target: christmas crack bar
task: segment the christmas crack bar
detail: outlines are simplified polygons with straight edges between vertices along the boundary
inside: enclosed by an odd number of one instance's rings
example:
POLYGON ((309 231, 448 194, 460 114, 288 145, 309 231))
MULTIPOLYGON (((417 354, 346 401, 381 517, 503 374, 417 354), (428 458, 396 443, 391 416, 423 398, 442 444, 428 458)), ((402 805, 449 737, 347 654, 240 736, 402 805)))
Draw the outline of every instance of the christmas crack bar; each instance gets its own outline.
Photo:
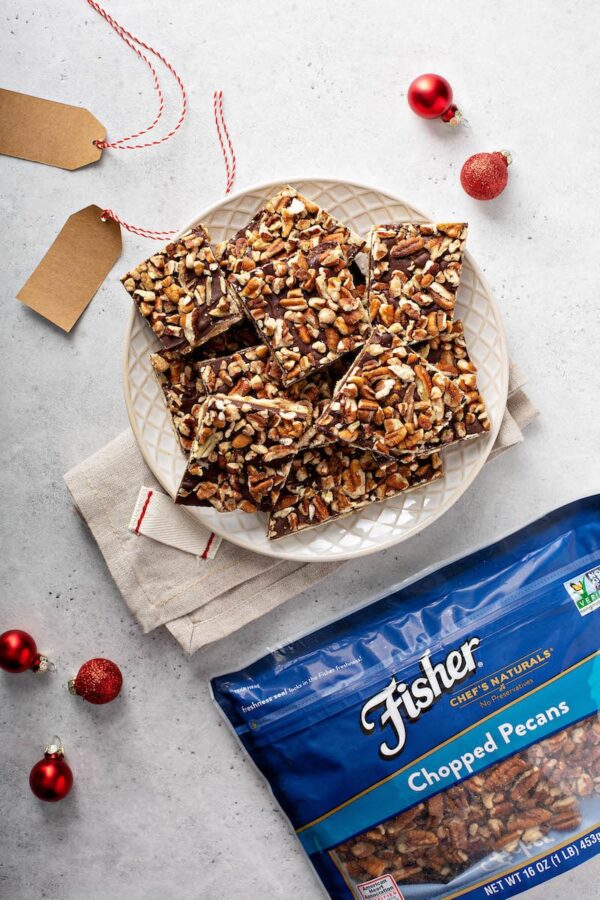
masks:
POLYGON ((219 245, 219 257, 232 282, 244 284, 251 271, 267 262, 290 256, 299 249, 306 251, 325 240, 342 244, 350 259, 364 247, 364 240, 318 205, 301 194, 291 186, 286 185, 260 208, 249 223, 235 234, 229 241, 219 245))
POLYGON ((198 225, 126 274, 122 279, 122 283, 135 302, 140 313, 146 318, 154 332, 166 349, 178 349, 185 352, 204 343, 225 330, 242 318, 239 305, 225 278, 211 246, 209 233, 202 225, 198 225))
POLYGON ((255 270, 241 291, 240 296, 246 312, 283 371, 283 383, 288 385, 337 360, 344 354, 361 346, 370 332, 369 317, 349 268, 349 260, 341 244, 324 243, 306 252, 299 250, 291 257, 267 264, 255 270))
POLYGON ((327 436, 391 457, 401 457, 406 454, 417 453, 437 434, 461 415, 466 402, 466 395, 453 381, 433 366, 395 335, 381 328, 377 328, 345 376, 337 385, 330 406, 317 422, 318 429, 327 436))
POLYGON ((477 383, 477 370, 469 355, 465 340, 463 323, 457 319, 444 333, 422 344, 417 345, 414 349, 428 361, 452 380, 465 395, 466 401, 462 411, 454 416, 449 424, 430 441, 428 447, 432 449, 482 435, 490 431, 491 425, 484 400, 477 383))
POLYGON ((329 522, 357 511, 374 502, 380 502, 435 480, 443 475, 441 457, 436 452, 425 459, 415 459, 405 463, 338 442, 320 447, 310 447, 300 451, 294 459, 284 487, 269 518, 268 539, 277 539, 329 522))
POLYGON ((205 361, 201 364, 199 372, 204 391, 208 394, 219 394, 249 396, 260 399, 276 398, 281 392, 281 370, 271 357, 268 348, 264 345, 257 345, 236 352, 224 357, 218 357, 205 361))
POLYGON ((380 325, 412 342, 425 340, 444 331, 453 318, 467 234, 467 225, 463 223, 435 224, 420 224, 407 223, 375 226, 370 232, 368 300, 372 325, 380 325))
POLYGON ((201 362, 192 358, 192 354, 184 356, 176 351, 164 350, 151 355, 151 363, 161 389, 168 410, 170 414, 174 430, 183 451, 188 452, 191 448, 196 430, 200 405, 205 392, 200 377, 201 362))
POLYGON ((268 401, 221 395, 207 397, 200 410, 198 426, 188 465, 176 497, 176 503, 192 506, 213 505, 219 512, 230 512, 238 509, 246 512, 267 511, 271 509, 286 478, 301 438, 310 421, 310 414, 305 406, 280 399, 268 401))
POLYGON ((228 356, 205 361, 199 367, 199 375, 205 394, 217 394, 234 395, 259 399, 272 399, 280 397, 289 401, 306 404, 314 417, 319 416, 332 397, 331 381, 327 372, 318 373, 313 379, 296 382, 286 388, 282 382, 282 372, 278 364, 274 361, 265 345, 257 345, 237 352, 228 356))
POLYGON ((162 350, 150 355, 150 360, 162 392, 177 437, 184 452, 190 452, 197 425, 198 413, 205 391, 201 376, 206 360, 211 360, 217 355, 234 352, 246 347, 256 339, 255 330, 245 318, 227 331, 220 333, 201 346, 187 353, 181 353, 176 350, 162 350))

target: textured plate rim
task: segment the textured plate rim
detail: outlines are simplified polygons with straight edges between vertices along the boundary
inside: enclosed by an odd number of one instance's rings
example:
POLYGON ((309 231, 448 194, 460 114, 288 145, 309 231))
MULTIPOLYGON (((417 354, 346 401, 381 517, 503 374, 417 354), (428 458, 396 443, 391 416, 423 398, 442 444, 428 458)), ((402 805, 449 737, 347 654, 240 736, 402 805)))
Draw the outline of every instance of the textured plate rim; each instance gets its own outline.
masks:
MULTIPOLYGON (((302 551, 287 551, 280 541, 275 541, 260 550, 256 550, 227 530, 225 515, 222 527, 212 516, 210 523, 201 523, 233 544, 253 552, 280 559, 307 562, 341 561, 373 554, 403 542, 419 533, 442 517, 460 499, 473 483, 486 463, 496 440, 506 406, 508 390, 508 371, 509 367, 506 335, 501 315, 493 293, 479 266, 467 251, 465 255, 490 301, 496 320, 501 341, 502 371, 503 382, 500 388, 501 412, 485 441, 485 449, 469 476, 461 483, 461 490, 450 504, 434 513, 428 518, 397 535, 383 540, 375 547, 336 552, 329 551, 319 556, 314 556, 308 560, 302 551)), ((384 189, 351 180, 320 175, 315 177, 300 176, 271 180, 247 187, 225 197, 204 209, 177 232, 176 238, 208 217, 220 207, 238 199, 246 194, 264 192, 281 185, 308 182, 322 182, 348 186, 385 195, 394 202, 408 206, 425 221, 435 221, 408 202, 384 189)), ((129 350, 132 331, 137 316, 136 307, 132 305, 124 340, 122 366, 124 397, 130 425, 139 449, 146 464, 163 489, 171 496, 170 489, 164 484, 160 471, 156 468, 138 428, 131 395, 129 376, 129 350)), ((181 507, 188 513, 188 509, 181 507)))

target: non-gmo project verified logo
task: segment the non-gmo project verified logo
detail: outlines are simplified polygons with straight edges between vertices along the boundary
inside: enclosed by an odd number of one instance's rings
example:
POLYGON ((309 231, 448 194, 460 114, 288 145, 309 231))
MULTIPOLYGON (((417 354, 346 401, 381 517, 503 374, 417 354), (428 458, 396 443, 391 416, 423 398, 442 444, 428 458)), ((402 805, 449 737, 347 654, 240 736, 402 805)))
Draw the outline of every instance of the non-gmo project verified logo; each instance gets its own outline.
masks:
POLYGON ((564 583, 564 586, 575 604, 579 612, 582 616, 592 612, 600 607, 600 567, 596 567, 575 577, 564 583))

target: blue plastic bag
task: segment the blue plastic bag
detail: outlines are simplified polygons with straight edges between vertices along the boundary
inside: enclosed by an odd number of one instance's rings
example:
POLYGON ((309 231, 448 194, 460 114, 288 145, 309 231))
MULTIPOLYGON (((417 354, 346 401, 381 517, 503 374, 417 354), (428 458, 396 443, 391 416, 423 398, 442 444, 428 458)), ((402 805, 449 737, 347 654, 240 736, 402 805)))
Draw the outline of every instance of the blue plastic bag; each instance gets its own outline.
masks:
POLYGON ((454 561, 269 654, 243 670, 216 678, 211 683, 216 701, 283 808, 331 899, 375 900, 510 897, 595 856, 600 847, 600 495, 573 502, 500 541, 454 561))

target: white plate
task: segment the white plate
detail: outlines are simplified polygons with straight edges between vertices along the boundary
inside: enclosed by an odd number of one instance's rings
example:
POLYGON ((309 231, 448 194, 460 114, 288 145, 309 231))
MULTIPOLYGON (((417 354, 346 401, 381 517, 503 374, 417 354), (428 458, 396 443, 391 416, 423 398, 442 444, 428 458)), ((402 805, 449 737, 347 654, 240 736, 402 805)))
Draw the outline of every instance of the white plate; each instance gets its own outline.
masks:
MULTIPOLYGON (((457 445, 443 452, 445 476, 431 485, 371 506, 360 512, 325 525, 276 541, 266 540, 266 515, 238 513, 220 514, 211 509, 185 509, 212 530, 241 547, 276 557, 310 562, 340 560, 372 553, 400 542, 429 526, 453 505, 474 480, 484 464, 496 438, 505 408, 508 382, 508 361, 505 334, 495 302, 477 266, 467 253, 457 299, 456 315, 463 320, 469 351, 478 368, 479 385, 486 402, 492 426, 489 436, 457 445)), ((125 399, 131 425, 146 463, 165 490, 173 497, 186 467, 149 360, 149 354, 159 347, 155 335, 133 308, 126 339, 124 366, 125 399)), ((319 179, 291 181, 293 185, 363 235, 373 224, 400 221, 437 221, 424 216, 403 200, 369 187, 350 182, 319 179)), ((184 231, 201 221, 207 225, 215 242, 224 239, 245 225, 261 204, 284 182, 275 182, 242 191, 200 213, 184 231)))

